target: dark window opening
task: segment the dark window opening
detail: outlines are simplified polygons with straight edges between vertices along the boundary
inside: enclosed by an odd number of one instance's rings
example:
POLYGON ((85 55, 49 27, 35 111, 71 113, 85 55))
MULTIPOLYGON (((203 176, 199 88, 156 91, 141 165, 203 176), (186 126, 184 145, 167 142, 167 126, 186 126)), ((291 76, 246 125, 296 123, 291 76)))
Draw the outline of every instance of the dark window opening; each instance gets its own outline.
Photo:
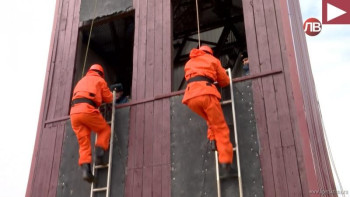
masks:
POLYGON ((73 85, 75 86, 78 81, 82 78, 82 72, 84 76, 92 64, 97 63, 103 66, 105 74, 105 79, 108 85, 110 86, 117 83, 122 83, 124 95, 130 96, 132 81, 133 55, 134 29, 134 11, 130 11, 125 13, 95 19, 91 34, 88 53, 84 70, 83 69, 84 61, 90 33, 91 21, 85 22, 79 30, 78 44, 74 78, 73 85))
MULTIPOLYGON (((220 59, 221 63, 224 68, 231 68, 233 77, 238 77, 248 75, 249 71, 243 64, 243 59, 248 56, 247 54, 245 30, 243 16, 242 0, 202 0, 198 2, 199 11, 200 33, 201 45, 206 45, 211 46, 214 52, 214 56, 220 59)), ((192 48, 198 47, 197 23, 196 10, 196 5, 195 1, 189 0, 172 0, 173 14, 173 50, 174 48, 173 59, 172 90, 175 91, 183 89, 187 86, 184 77, 184 66, 189 58, 189 53, 192 48)))

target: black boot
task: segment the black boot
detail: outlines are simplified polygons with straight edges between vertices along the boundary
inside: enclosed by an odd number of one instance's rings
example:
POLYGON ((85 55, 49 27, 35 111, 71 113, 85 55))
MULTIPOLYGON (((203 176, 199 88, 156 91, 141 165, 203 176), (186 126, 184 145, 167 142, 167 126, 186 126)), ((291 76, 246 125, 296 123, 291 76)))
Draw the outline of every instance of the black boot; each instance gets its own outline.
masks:
POLYGON ((105 164, 104 157, 105 152, 103 148, 99 147, 96 146, 95 149, 95 165, 104 165, 108 164, 106 162, 105 164))
POLYGON ((238 177, 238 172, 236 168, 232 167, 232 165, 230 164, 219 164, 220 166, 220 173, 219 175, 221 180, 226 179, 238 177))
POLYGON ((86 163, 81 165, 82 172, 82 176, 84 180, 90 183, 92 183, 94 181, 94 177, 91 172, 91 167, 90 163, 86 163))

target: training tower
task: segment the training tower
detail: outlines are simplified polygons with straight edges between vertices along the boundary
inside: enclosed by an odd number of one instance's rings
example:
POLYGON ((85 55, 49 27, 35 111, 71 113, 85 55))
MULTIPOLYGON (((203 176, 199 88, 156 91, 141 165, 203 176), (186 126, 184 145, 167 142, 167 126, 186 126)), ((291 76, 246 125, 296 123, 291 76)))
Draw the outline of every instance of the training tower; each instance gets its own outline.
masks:
MULTIPOLYGON (((190 50, 198 45, 198 20, 201 43, 211 46, 224 67, 232 70, 238 135, 244 196, 282 197, 321 196, 316 191, 335 190, 335 186, 325 141, 323 127, 304 34, 302 27, 302 19, 298 0, 198 0, 198 9, 196 9, 196 0, 56 0, 56 8, 39 121, 26 195, 32 197, 90 196, 90 185, 82 180, 78 164, 78 144, 69 120, 70 101, 73 88, 92 63, 100 63, 105 68, 107 84, 123 83, 125 94, 130 96, 130 103, 116 106, 113 152, 113 164, 111 168, 111 196, 140 197, 182 197, 217 196, 215 173, 214 154, 207 150, 206 122, 187 109, 181 102, 186 83, 183 68, 190 50), (242 57, 249 56, 249 74, 242 68, 242 57), (200 14, 197 20, 196 11, 200 14)), ((238 196, 237 181, 232 180, 221 183, 222 196, 238 196)), ((228 125, 233 130, 232 112, 229 107, 223 106, 228 125)), ((223 97, 227 98, 230 89, 221 89, 223 97)))

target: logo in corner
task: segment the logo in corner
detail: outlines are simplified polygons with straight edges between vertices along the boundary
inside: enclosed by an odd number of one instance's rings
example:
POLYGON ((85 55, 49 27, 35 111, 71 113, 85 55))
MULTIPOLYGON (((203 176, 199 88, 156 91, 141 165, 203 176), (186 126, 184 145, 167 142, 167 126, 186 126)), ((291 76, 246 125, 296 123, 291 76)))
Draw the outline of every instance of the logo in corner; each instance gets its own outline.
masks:
POLYGON ((322 23, 325 24, 350 24, 350 1, 348 0, 322 0, 322 23))
POLYGON ((304 32, 310 36, 314 36, 318 35, 321 31, 322 29, 322 25, 320 21, 318 19, 314 18, 310 18, 308 19, 304 22, 303 29, 304 27, 304 32))

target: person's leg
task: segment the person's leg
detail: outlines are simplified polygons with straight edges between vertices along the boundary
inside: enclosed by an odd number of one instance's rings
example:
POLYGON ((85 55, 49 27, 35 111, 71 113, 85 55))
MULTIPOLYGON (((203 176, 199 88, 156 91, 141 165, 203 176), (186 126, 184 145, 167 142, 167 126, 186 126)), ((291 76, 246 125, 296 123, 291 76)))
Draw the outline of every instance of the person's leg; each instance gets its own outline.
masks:
POLYGON ((73 131, 75 132, 79 145, 79 165, 81 165, 85 163, 91 163, 91 147, 90 130, 87 126, 83 124, 84 116, 86 114, 75 114, 71 115, 71 120, 73 131))
POLYGON ((223 112, 219 101, 216 97, 211 95, 207 95, 206 99, 209 99, 205 102, 204 111, 206 112, 208 119, 209 126, 213 132, 215 137, 216 144, 219 155, 219 163, 226 164, 231 164, 233 161, 233 148, 230 139, 230 132, 225 120, 223 112))
POLYGON ((208 95, 203 95, 205 96, 201 96, 195 97, 191 99, 187 102, 187 106, 194 112, 200 116, 205 120, 207 121, 208 130, 207 131, 207 139, 211 141, 215 139, 215 137, 213 132, 208 121, 207 115, 205 111, 203 109, 203 105, 204 107, 206 101, 205 97, 208 95))
POLYGON ((109 144, 111 133, 111 129, 103 117, 100 113, 90 113, 87 119, 87 125, 93 132, 97 133, 97 139, 95 143, 95 146, 98 147, 103 148, 101 149, 107 150, 109 146, 109 144))

